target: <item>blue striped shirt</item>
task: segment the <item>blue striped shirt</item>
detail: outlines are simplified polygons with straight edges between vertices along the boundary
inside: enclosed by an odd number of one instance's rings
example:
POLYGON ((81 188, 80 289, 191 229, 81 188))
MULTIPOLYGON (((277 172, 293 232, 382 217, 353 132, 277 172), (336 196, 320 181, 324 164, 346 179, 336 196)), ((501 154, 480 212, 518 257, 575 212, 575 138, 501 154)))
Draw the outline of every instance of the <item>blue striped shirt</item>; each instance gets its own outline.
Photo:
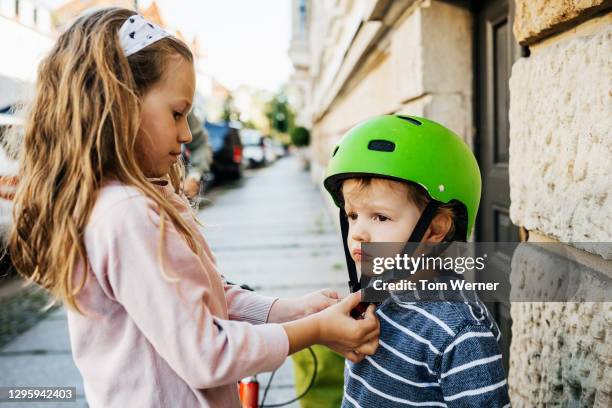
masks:
POLYGON ((377 308, 381 331, 378 351, 355 365, 347 360, 345 370, 345 391, 342 407, 454 407, 509 407, 508 387, 498 344, 501 334, 485 306, 478 300, 467 302, 429 301, 413 302, 402 302, 389 299, 377 308))

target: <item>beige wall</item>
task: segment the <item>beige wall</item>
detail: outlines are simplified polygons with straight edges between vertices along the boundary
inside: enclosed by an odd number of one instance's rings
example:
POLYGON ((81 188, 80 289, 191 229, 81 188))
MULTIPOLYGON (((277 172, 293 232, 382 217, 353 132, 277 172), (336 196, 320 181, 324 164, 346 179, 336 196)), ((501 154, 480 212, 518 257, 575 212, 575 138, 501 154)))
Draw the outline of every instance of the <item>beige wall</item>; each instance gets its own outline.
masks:
MULTIPOLYGON (((587 242, 612 242, 612 139, 611 130, 612 95, 612 20, 609 12, 602 12, 605 1, 589 0, 574 2, 558 0, 517 0, 514 31, 519 42, 531 45, 531 57, 518 60, 513 67, 510 85, 510 155, 511 217, 514 223, 530 230, 530 241, 557 239, 592 252, 579 251, 596 264, 605 265, 598 270, 610 277, 612 253, 599 247, 590 246, 587 242)), ((550 406, 554 405, 612 407, 612 303, 569 303, 513 303, 511 310, 513 321, 509 381, 512 402, 515 407, 550 406)), ((547 275, 545 271, 519 268, 512 268, 513 279, 547 275)), ((520 265, 521 255, 516 255, 513 262, 520 265)))

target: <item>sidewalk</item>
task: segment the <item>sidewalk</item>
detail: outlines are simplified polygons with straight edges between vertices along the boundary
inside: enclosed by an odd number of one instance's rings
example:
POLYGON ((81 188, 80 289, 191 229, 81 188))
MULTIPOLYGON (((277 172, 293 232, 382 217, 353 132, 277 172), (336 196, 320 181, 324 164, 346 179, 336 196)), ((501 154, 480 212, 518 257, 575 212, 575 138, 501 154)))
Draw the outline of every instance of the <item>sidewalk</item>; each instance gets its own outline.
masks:
MULTIPOLYGON (((312 183, 307 172, 302 171, 296 158, 289 156, 264 169, 248 172, 245 178, 234 185, 213 192, 212 203, 200 212, 199 216, 206 227, 203 232, 216 255, 219 270, 229 280, 235 283, 246 283, 262 294, 282 297, 295 296, 326 287, 347 292, 344 259, 338 235, 320 192, 312 183)), ((17 338, 0 351, 0 386, 77 386, 77 403, 0 403, 0 408, 19 408, 86 407, 81 378, 72 360, 64 310, 60 309, 17 338)), ((281 403, 295 397, 292 366, 289 358, 275 376, 265 404, 281 403)), ((262 396, 269 374, 258 375, 262 396)))
POLYGON ((63 309, 58 309, 28 331, 19 336, 0 351, 0 386, 56 387, 63 386, 77 387, 77 402, 58 403, 56 402, 34 403, 27 402, 13 403, 0 402, 0 408, 36 408, 67 407, 76 408, 87 407, 80 375, 72 360, 65 313, 63 309))

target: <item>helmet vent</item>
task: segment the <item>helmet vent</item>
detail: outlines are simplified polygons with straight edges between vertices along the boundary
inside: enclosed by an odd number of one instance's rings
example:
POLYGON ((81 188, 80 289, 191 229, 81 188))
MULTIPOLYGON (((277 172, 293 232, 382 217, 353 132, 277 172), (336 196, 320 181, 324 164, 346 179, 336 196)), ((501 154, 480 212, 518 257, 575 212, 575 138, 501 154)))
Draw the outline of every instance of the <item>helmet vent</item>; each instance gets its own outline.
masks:
POLYGON ((339 149, 339 146, 336 146, 333 151, 332 156, 333 157, 334 157, 339 149))
POLYGON ((384 140, 371 140, 368 144, 368 148, 369 150, 385 152, 393 152, 395 149, 395 144, 392 142, 384 140))
POLYGON ((411 117, 403 115, 397 115, 397 117, 405 120, 409 122, 418 126, 422 125, 423 124, 419 121, 411 117))

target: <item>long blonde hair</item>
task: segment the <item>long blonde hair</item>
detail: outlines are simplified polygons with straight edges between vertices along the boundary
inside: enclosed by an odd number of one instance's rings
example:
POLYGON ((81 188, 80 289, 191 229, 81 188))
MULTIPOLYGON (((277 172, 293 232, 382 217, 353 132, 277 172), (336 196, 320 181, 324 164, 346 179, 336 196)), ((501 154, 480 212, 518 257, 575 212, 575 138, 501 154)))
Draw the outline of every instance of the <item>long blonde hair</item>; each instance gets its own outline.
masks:
MULTIPOLYGON (((135 154, 135 142, 140 120, 141 98, 152 86, 163 78, 168 57, 178 55, 193 63, 192 54, 184 43, 172 37, 167 37, 126 58, 120 45, 117 33, 123 23, 134 11, 114 7, 94 11, 80 17, 62 34, 49 54, 41 63, 38 70, 36 95, 27 117, 20 159, 20 182, 15 196, 13 214, 14 222, 9 239, 10 256, 17 271, 23 276, 47 289, 58 299, 80 312, 75 297, 85 284, 88 273, 84 273, 79 285, 72 282, 79 259, 88 269, 84 232, 102 182, 111 179, 137 188, 157 204, 162 222, 160 248, 163 241, 164 220, 169 219, 196 255, 201 251, 194 231, 178 212, 147 179, 138 166, 135 154)), ((180 191, 185 172, 181 162, 172 167, 168 176, 176 192, 180 191)))

